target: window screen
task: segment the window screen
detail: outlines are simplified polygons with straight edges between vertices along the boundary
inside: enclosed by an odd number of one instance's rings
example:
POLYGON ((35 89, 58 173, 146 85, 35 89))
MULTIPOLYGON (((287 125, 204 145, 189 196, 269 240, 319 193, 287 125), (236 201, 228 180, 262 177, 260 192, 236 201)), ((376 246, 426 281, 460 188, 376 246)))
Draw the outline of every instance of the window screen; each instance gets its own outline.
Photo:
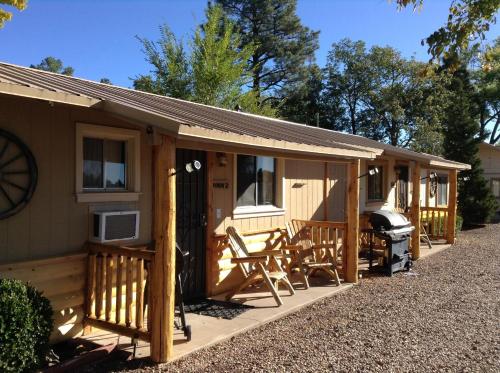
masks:
POLYGON ((237 155, 237 206, 275 205, 275 159, 271 157, 266 157, 242 155, 237 155))
POLYGON ((368 181, 368 200, 380 200, 384 199, 383 190, 383 167, 379 166, 372 165, 368 166, 368 171, 378 168, 378 173, 371 175, 367 175, 368 181))
POLYGON ((500 179, 492 179, 491 181, 492 191, 493 195, 498 198, 500 198, 500 179))
POLYGON ((438 178, 438 182, 437 201, 438 205, 447 205, 447 198, 448 178, 447 176, 439 175, 438 178))
POLYGON ((104 172, 103 165, 103 140, 90 138, 83 138, 83 188, 103 188, 103 176, 104 172))
POLYGON ((270 157, 256 157, 257 169, 257 205, 274 205, 275 183, 275 159, 270 157))
POLYGON ((126 145, 124 141, 109 140, 90 138, 83 138, 83 187, 87 189, 124 189, 126 186, 126 145))
POLYGON ((121 141, 105 140, 105 164, 106 188, 125 188, 125 142, 121 141))
POLYGON ((252 156, 242 155, 237 155, 237 206, 256 206, 256 161, 256 157, 252 156))

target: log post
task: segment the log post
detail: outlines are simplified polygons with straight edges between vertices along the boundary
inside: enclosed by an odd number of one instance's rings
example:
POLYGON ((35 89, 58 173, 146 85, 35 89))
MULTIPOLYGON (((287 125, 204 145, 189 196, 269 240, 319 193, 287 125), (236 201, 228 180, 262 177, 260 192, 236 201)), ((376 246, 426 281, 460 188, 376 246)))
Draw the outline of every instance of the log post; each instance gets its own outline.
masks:
POLYGON ((354 283, 358 283, 358 258, 359 236, 359 185, 360 163, 359 159, 350 163, 349 170, 348 198, 347 231, 347 240, 346 261, 345 259, 346 268, 344 268, 344 278, 346 282, 354 283))
POLYGON ((453 244, 455 241, 456 228, 457 204, 457 170, 451 170, 449 173, 449 187, 448 210, 448 215, 446 235, 446 240, 448 244, 453 244))
POLYGON ((421 170, 420 165, 417 161, 414 164, 412 176, 412 187, 413 185, 412 196, 411 219, 412 224, 415 228, 412 233, 411 240, 411 246, 412 257, 414 261, 420 257, 420 178, 421 170))
POLYGON ((151 330, 151 358, 156 362, 165 362, 173 356, 173 337, 175 294, 175 270, 176 194, 175 185, 176 149, 175 140, 166 136, 162 136, 161 144, 155 146, 154 151, 154 231, 155 253, 153 264, 153 270, 151 294, 152 317, 151 330))
POLYGON ((328 162, 324 162, 324 173, 323 194, 324 214, 324 220, 327 221, 329 220, 328 208, 329 200, 328 202, 329 192, 330 183, 329 174, 329 169, 328 171, 329 166, 328 162))

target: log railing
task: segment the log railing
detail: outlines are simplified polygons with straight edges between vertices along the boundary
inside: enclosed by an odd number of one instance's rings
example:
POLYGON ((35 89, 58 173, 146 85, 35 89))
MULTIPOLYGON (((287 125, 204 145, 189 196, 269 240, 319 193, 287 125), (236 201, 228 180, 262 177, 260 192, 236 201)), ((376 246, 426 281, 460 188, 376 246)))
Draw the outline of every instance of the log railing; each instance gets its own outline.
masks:
POLYGON ((342 270, 345 271, 346 265, 346 239, 347 223, 343 222, 319 221, 313 221, 293 219, 291 223, 295 226, 295 231, 298 232, 302 229, 306 228, 310 230, 311 237, 314 244, 322 244, 326 243, 335 244, 337 249, 337 257, 342 259, 342 270))
POLYGON ((427 232, 427 233, 431 240, 445 239, 447 238, 448 216, 448 207, 420 207, 420 220, 427 232))
POLYGON ((154 259, 154 251, 143 248, 134 248, 105 245, 94 243, 87 243, 88 252, 87 292, 85 302, 85 325, 94 326, 100 329, 109 330, 123 335, 148 341, 150 340, 150 321, 147 317, 149 312, 150 296, 152 270, 152 263, 154 259))

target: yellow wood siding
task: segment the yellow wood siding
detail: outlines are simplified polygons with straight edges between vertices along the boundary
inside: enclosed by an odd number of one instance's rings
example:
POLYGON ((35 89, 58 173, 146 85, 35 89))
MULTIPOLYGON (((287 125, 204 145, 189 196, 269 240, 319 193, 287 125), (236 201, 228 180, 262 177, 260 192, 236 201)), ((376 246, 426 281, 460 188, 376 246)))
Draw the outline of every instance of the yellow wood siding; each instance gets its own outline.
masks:
MULTIPOLYGON (((231 252, 224 239, 225 230, 229 226, 234 226, 242 233, 252 233, 247 236, 250 251, 255 251, 271 247, 279 236, 275 229, 284 227, 286 222, 292 219, 313 220, 325 220, 324 192, 325 162, 294 160, 287 159, 284 163, 284 178, 283 182, 284 206, 285 213, 278 216, 243 218, 233 219, 234 199, 234 156, 228 155, 226 166, 220 166, 216 160, 214 167, 213 182, 219 186, 227 183, 228 188, 214 188, 211 206, 214 219, 214 231, 209 236, 207 260, 207 290, 210 295, 223 292, 235 286, 241 278, 238 268, 231 264, 231 252), (262 234, 252 234, 260 231, 268 231, 262 234), (217 210, 220 210, 220 218, 217 218, 217 210)), ((329 163, 328 168, 329 177, 328 190, 328 220, 344 221, 345 213, 346 187, 347 169, 345 164, 339 164, 329 163)))
POLYGON ((76 254, 74 255, 55 258, 4 265, 0 265, 0 278, 14 278, 25 282, 29 282, 40 291, 50 300, 54 313, 54 327, 51 339, 53 343, 81 334, 82 330, 84 291, 86 272, 86 254, 76 254))
POLYGON ((145 132, 141 133, 141 194, 138 202, 92 203, 77 203, 75 199, 75 122, 81 122, 127 128, 136 128, 130 124, 107 115, 99 110, 78 108, 62 105, 51 106, 46 102, 1 96, 0 101, 0 127, 17 135, 31 149, 37 162, 39 177, 37 187, 32 199, 26 207, 16 215, 0 221, 0 263, 43 258, 71 253, 81 249, 89 234, 91 213, 97 210, 132 209, 141 211, 140 240, 133 243, 145 243, 151 240, 151 148, 148 144, 145 132))

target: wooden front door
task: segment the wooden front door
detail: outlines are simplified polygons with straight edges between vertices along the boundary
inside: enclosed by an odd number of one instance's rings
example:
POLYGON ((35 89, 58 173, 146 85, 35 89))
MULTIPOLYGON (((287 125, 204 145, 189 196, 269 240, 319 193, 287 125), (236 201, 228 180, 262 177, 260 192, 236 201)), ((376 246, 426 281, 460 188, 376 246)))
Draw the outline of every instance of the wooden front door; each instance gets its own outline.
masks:
POLYGON ((188 254, 185 258, 183 291, 184 299, 191 299, 205 296, 206 272, 206 214, 207 203, 206 194, 207 187, 206 182, 206 153, 202 151, 182 149, 177 149, 176 158, 176 167, 177 171, 176 180, 176 211, 177 215, 176 226, 177 244, 188 254), (197 159, 202 165, 201 170, 190 173, 185 171, 185 165, 197 159))
POLYGON ((396 166, 395 170, 396 174, 396 208, 401 211, 407 211, 408 207, 408 166, 403 166, 399 165, 401 166, 396 166))

